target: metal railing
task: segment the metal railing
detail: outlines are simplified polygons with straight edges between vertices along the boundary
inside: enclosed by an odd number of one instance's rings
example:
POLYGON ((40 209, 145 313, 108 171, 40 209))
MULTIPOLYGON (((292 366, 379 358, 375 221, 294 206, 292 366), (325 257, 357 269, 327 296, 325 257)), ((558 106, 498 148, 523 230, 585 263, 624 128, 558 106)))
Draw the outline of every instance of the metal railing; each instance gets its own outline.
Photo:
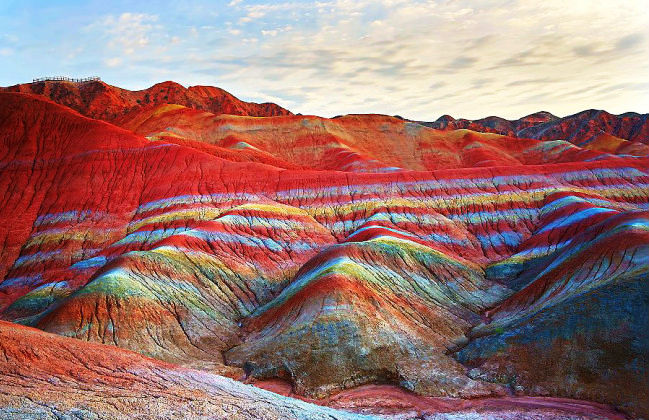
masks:
POLYGON ((82 83, 96 81, 100 81, 102 80, 98 77, 76 78, 72 78, 61 76, 57 76, 51 77, 33 78, 33 83, 49 81, 64 81, 76 83, 82 83))

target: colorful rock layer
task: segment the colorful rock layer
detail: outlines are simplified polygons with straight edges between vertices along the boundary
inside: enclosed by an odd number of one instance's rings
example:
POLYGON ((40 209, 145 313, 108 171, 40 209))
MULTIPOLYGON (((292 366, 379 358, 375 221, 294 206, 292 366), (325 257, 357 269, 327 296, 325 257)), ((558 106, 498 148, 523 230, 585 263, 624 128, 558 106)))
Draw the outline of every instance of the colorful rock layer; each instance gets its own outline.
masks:
POLYGON ((480 416, 504 419, 537 418, 605 419, 621 420, 625 417, 604 405, 573 400, 545 398, 495 398, 483 400, 461 401, 420 397, 386 386, 364 387, 326 401, 318 401, 318 405, 278 394, 287 394, 279 387, 262 384, 278 393, 267 391, 207 372, 179 367, 118 348, 61 337, 23 326, 0 321, 0 418, 5 419, 131 419, 187 418, 192 419, 303 419, 354 420, 396 418, 470 419, 480 416), (366 411, 368 415, 354 414, 349 410, 366 411), (322 407, 323 403, 338 408, 322 407))
POLYGON ((130 111, 148 106, 152 104, 181 104, 191 108, 208 111, 217 114, 260 116, 292 115, 289 111, 273 103, 256 104, 242 101, 222 89, 209 86, 194 86, 186 88, 176 82, 162 82, 142 91, 131 91, 112 86, 100 81, 94 81, 83 83, 43 81, 35 83, 21 84, 0 89, 9 92, 18 92, 41 95, 55 102, 71 108, 86 116, 110 121, 121 116, 130 111))
POLYGON ((561 118, 546 112, 540 112, 529 115, 516 120, 508 120, 494 116, 476 120, 458 119, 445 115, 433 122, 425 122, 421 124, 434 128, 446 130, 468 129, 480 132, 494 133, 522 138, 530 138, 542 140, 563 139, 581 147, 613 153, 624 153, 634 155, 647 155, 649 148, 649 114, 639 114, 631 112, 619 115, 610 114, 605 111, 592 109, 561 118))
MULTIPOLYGON (((89 118, 34 94, 0 92, 0 280, 0 318, 65 336, 120 347, 188 368, 201 369, 252 382, 280 379, 290 382, 295 395, 325 399, 343 390, 369 384, 392 384, 422 396, 462 399, 495 398, 505 402, 509 393, 585 399, 613 405, 632 416, 648 416, 647 392, 649 237, 649 157, 585 149, 563 140, 540 141, 463 130, 441 131, 390 116, 360 115, 329 119, 299 115, 268 117, 220 115, 174 103, 137 107, 112 104, 120 116, 106 122, 89 118)), ((34 330, 8 328, 6 335, 37 334, 34 330)))
POLYGON ((168 418, 223 419, 367 419, 371 418, 316 405, 285 397, 206 372, 182 368, 142 356, 132 352, 91 343, 84 343, 21 326, 0 321, 0 347, 3 356, 0 360, 0 419, 55 419, 66 418, 89 419, 168 418))

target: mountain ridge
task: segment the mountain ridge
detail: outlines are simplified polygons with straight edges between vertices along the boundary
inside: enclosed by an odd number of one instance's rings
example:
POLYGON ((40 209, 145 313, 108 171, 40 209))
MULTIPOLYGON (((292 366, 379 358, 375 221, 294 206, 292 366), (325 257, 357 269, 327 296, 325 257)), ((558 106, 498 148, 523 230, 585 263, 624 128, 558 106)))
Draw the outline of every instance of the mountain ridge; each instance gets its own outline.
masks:
POLYGON ((463 128, 481 132, 488 132, 524 138, 532 138, 542 140, 553 140, 560 139, 569 141, 579 146, 585 146, 599 135, 603 133, 615 136, 621 139, 645 144, 649 144, 649 114, 639 114, 632 111, 617 115, 609 113, 604 110, 590 109, 563 117, 558 117, 546 111, 541 111, 513 120, 493 116, 472 120, 460 118, 456 119, 448 115, 444 115, 432 122, 420 122, 425 125, 442 130, 463 128))
POLYGON ((110 121, 135 109, 150 105, 166 103, 175 103, 196 109, 209 111, 216 114, 226 113, 236 115, 262 116, 291 115, 291 112, 273 103, 257 103, 241 101, 233 95, 220 88, 209 86, 191 86, 187 88, 173 81, 161 82, 142 90, 132 91, 116 87, 101 81, 94 81, 79 83, 64 81, 42 81, 21 84, 0 88, 1 91, 30 93, 47 97, 51 100, 74 109, 84 115, 94 118, 110 121))

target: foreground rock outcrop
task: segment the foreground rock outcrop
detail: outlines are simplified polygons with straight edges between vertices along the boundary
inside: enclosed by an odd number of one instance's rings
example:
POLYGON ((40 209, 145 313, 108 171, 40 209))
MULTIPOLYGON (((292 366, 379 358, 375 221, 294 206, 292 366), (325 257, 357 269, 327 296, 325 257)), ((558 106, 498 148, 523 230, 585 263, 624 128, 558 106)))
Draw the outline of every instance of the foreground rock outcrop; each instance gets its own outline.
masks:
POLYGON ((0 321, 0 418, 86 418, 123 419, 136 417, 141 419, 172 418, 251 419, 360 419, 365 417, 311 404, 285 397, 206 372, 180 368, 166 363, 146 358, 132 352, 57 336, 29 328, 0 321))
POLYGON ((472 418, 477 415, 504 418, 570 417, 576 419, 608 418, 623 419, 609 407, 569 400, 507 398, 466 401, 460 400, 436 400, 416 397, 395 389, 383 387, 360 389, 324 402, 340 409, 320 406, 264 390, 206 372, 178 367, 111 346, 89 343, 46 333, 0 320, 0 419, 32 418, 45 419, 76 418, 111 419, 149 419, 172 418, 213 419, 371 419, 391 417, 402 418, 472 418), (378 414, 359 415, 348 410, 363 411, 378 414))

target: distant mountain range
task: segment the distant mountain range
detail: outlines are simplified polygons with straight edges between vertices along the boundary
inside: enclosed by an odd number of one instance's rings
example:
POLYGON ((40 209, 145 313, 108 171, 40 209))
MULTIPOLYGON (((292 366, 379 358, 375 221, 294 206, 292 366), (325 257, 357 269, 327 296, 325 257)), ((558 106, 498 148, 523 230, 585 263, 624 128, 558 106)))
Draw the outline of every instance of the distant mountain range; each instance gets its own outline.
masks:
POLYGON ((474 120, 456 119, 446 114, 433 122, 422 122, 422 124, 433 128, 446 130, 459 129, 468 129, 476 131, 494 133, 522 138, 530 138, 542 140, 551 140, 560 139, 569 141, 579 146, 584 146, 597 141, 600 136, 607 135, 634 142, 649 144, 649 114, 639 114, 632 112, 616 115, 600 110, 587 110, 565 117, 558 117, 548 112, 542 111, 514 120, 509 120, 495 116, 474 120))
MULTIPOLYGON (((274 103, 259 103, 245 102, 220 88, 209 86, 192 86, 188 88, 171 81, 161 82, 141 91, 132 91, 120 88, 98 81, 80 83, 45 81, 33 83, 20 84, 0 89, 5 91, 29 93, 44 96, 55 102, 69 107, 88 117, 111 121, 135 109, 161 104, 178 104, 189 108, 206 111, 211 113, 261 117, 292 115, 292 112, 274 103)), ((471 120, 444 115, 432 122, 418 122, 429 127, 442 130, 468 129, 479 132, 494 133, 513 137, 543 140, 565 140, 582 147, 603 142, 609 146, 630 147, 620 140, 649 144, 649 115, 632 112, 617 115, 601 110, 590 109, 564 117, 558 117, 543 110, 515 120, 509 120, 496 116, 471 120)))

